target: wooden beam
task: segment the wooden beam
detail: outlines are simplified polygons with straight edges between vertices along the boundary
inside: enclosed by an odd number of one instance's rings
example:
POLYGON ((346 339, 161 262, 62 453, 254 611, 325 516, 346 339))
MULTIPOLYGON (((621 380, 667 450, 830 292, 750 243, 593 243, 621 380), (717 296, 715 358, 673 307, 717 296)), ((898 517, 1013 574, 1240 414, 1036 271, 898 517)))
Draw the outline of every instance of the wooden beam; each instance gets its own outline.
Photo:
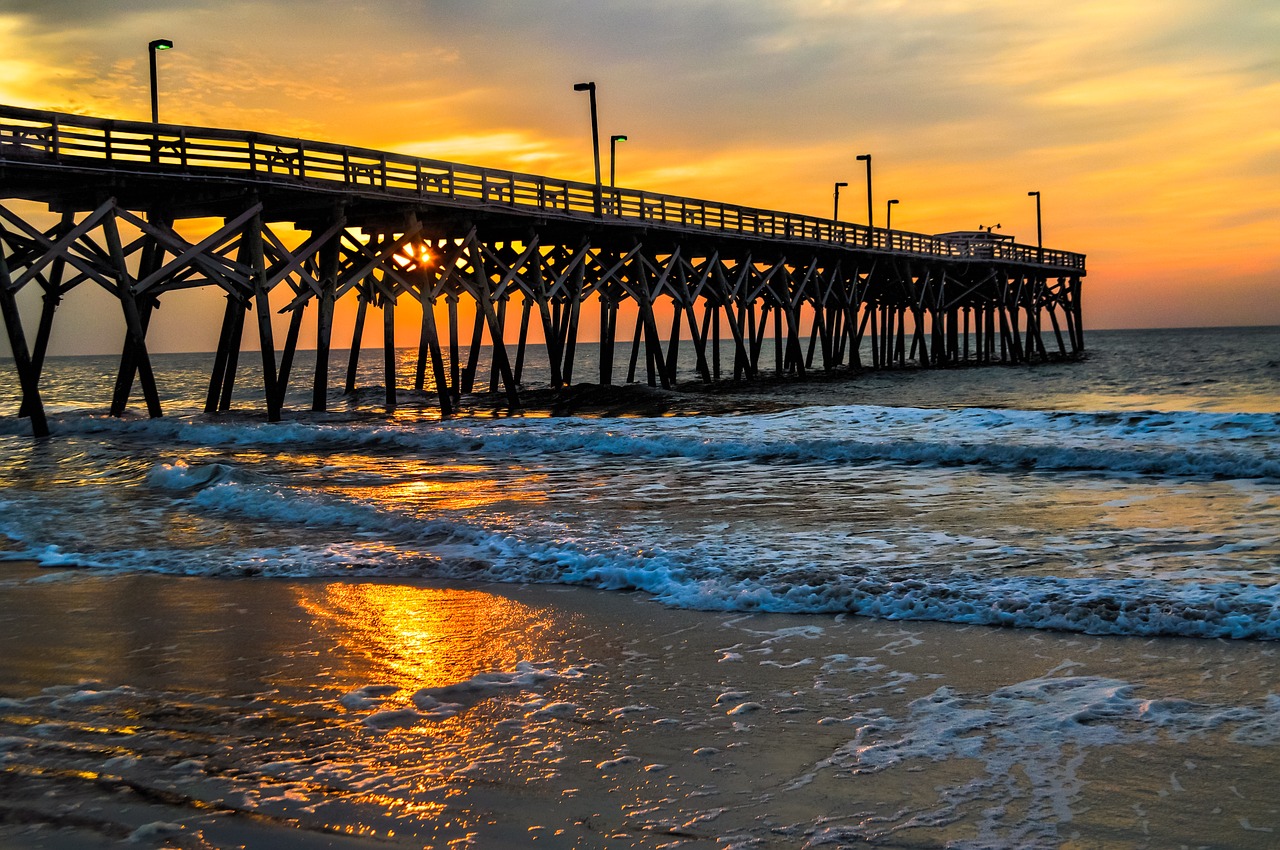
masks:
POLYGON ((31 361, 15 296, 5 251, 0 247, 0 307, 9 340, 22 394, 21 404, 31 422, 33 436, 39 438, 48 436, 50 432, 38 386, 38 376, 31 361))
MULTIPOLYGON (((163 416, 151 365, 145 342, 146 330, 125 258, 116 218, 112 216, 105 216, 102 225, 105 239, 115 267, 120 299, 125 317, 127 332, 127 345, 132 346, 132 357, 135 361, 139 380, 142 386, 149 414, 153 418, 163 416)), ((117 416, 123 413, 122 408, 111 412, 117 416)))
POLYGON ((334 231, 332 224, 345 219, 343 211, 339 208, 334 211, 331 226, 326 230, 335 234, 317 246, 321 289, 317 302, 317 334, 315 371, 312 390, 312 411, 321 412, 327 409, 329 363, 339 268, 341 262, 339 236, 341 228, 334 231))

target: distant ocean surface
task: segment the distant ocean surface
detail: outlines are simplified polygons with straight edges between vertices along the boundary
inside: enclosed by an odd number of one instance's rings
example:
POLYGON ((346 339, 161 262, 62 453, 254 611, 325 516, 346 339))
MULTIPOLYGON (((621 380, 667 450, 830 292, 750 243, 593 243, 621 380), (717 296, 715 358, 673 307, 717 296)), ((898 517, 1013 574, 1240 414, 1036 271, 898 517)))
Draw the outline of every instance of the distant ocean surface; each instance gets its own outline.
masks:
MULTIPOLYGON (((138 389, 125 419, 107 417, 115 357, 52 358, 42 384, 55 438, 37 443, 16 415, 17 393, 11 363, 0 372, 0 557, 62 569, 237 577, 379 577, 531 582, 642 591, 671 606, 724 611, 810 612, 1124 635, 1280 640, 1280 328, 1089 332, 1087 360, 1075 363, 862 374, 839 381, 777 383, 735 396, 734 412, 659 416, 496 416, 477 404, 468 415, 439 422, 430 396, 407 393, 394 416, 381 410, 381 352, 367 351, 356 398, 332 391, 330 414, 309 414, 311 362, 300 353, 283 423, 268 424, 261 410, 257 354, 242 353, 235 412, 215 417, 201 414, 212 355, 155 355, 166 417, 147 420, 138 389)), ((578 381, 597 381, 595 346, 583 346, 575 369, 578 381)), ((399 384, 411 384, 413 351, 402 351, 399 384)), ((335 351, 330 380, 340 385, 346 353, 335 351)), ((526 385, 547 380, 535 362, 526 370, 526 385)), ((686 410, 698 410, 697 395, 684 395, 686 410)))

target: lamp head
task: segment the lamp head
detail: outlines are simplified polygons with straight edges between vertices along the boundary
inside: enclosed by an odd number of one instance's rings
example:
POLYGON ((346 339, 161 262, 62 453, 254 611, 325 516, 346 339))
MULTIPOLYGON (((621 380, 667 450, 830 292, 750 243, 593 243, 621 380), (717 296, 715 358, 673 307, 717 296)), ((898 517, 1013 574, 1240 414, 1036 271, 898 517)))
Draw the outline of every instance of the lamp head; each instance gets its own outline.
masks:
POLYGON ((846 182, 836 182, 835 185, 837 187, 847 187, 849 184, 846 182))
POLYGON ((173 42, 168 39, 158 39, 150 42, 148 47, 152 50, 168 50, 173 48, 173 42))
POLYGON ((862 154, 856 156, 856 161, 870 161, 872 155, 868 154, 862 154))
POLYGON ((898 199, 892 199, 887 201, 887 204, 892 205, 900 204, 898 199))
POLYGON ((624 142, 628 140, 628 137, 625 135, 611 135, 611 142, 616 141, 624 142))
POLYGON ((587 82, 585 83, 578 83, 574 84, 573 89, 575 91, 586 91, 594 89, 596 83, 592 82, 587 82))
POLYGON ((1029 191, 1027 196, 1033 196, 1038 197, 1040 196, 1040 192, 1038 191, 1029 191))

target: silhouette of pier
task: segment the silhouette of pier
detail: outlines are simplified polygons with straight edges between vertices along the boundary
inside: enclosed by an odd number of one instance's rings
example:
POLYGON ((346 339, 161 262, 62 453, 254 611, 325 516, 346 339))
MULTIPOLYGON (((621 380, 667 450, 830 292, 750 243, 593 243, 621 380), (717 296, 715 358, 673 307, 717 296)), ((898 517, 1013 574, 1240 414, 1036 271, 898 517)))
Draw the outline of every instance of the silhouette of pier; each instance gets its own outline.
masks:
POLYGON ((701 382, 823 370, 1033 362, 1075 356, 1084 350, 1080 303, 1085 256, 977 232, 927 235, 670 195, 577 182, 259 133, 104 119, 0 105, 0 304, 22 394, 21 410, 37 436, 49 433, 39 386, 47 348, 61 298, 80 284, 99 285, 118 299, 126 330, 110 411, 122 415, 137 382, 151 416, 163 413, 147 349, 147 324, 164 294, 213 285, 227 294, 217 350, 211 362, 207 412, 229 409, 246 321, 256 322, 266 416, 279 421, 304 316, 314 306, 317 351, 311 409, 326 409, 335 303, 356 298, 356 332, 345 386, 352 389, 365 317, 370 307, 383 312, 386 404, 396 405, 394 310, 406 297, 422 311, 414 388, 433 386, 444 416, 472 389, 485 348, 510 408, 517 408, 531 321, 540 323, 555 388, 572 383, 582 311, 599 310, 599 384, 612 384, 622 364, 613 362, 619 333, 632 335, 628 380, 634 380, 640 358, 649 385, 673 386, 681 344, 692 345, 701 382), (15 296, 26 286, 38 286, 44 297, 34 334, 24 325, 15 296), (282 344, 273 334, 271 298, 283 286, 289 325, 282 344), (192 242, 177 226, 192 219, 215 221, 204 237, 192 242), (634 327, 619 328, 619 307, 629 300, 637 307, 634 327), (460 326, 459 302, 475 308, 471 328, 460 326), (42 204, 47 225, 16 201, 42 204), (721 370, 721 346, 732 350, 732 370, 721 370), (434 306, 445 300, 448 322, 437 322, 434 306))

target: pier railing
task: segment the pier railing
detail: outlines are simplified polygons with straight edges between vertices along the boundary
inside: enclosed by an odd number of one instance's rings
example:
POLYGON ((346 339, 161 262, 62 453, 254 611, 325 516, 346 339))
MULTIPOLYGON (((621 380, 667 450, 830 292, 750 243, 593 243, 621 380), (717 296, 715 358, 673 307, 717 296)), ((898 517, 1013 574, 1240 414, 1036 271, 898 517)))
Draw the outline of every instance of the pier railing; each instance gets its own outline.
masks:
POLYGON ((326 190, 337 188, 371 196, 416 198, 453 206, 476 205, 519 213, 590 221, 611 220, 688 231, 703 231, 841 246, 948 259, 979 259, 1083 271, 1085 257, 1081 254, 1013 243, 980 242, 975 244, 933 235, 883 229, 809 216, 630 189, 602 187, 597 208, 597 185, 355 147, 245 131, 105 119, 0 105, 0 161, 118 169, 149 173, 216 176, 326 190))

